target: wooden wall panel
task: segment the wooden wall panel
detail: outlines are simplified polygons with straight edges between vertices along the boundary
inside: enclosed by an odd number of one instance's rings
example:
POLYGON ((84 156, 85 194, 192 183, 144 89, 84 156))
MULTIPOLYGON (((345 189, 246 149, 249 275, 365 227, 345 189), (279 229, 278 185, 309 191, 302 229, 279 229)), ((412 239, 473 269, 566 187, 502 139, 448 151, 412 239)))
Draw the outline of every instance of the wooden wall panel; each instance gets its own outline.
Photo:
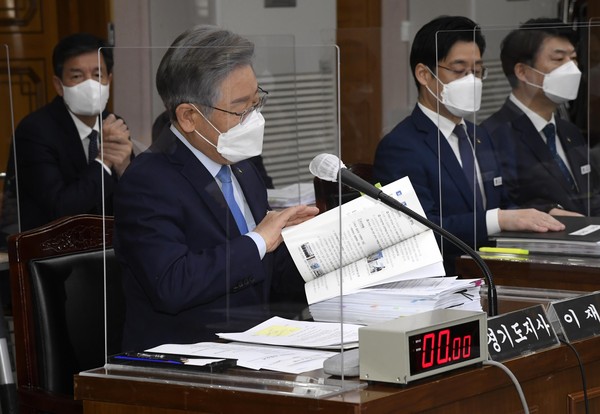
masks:
POLYGON ((376 147, 381 137, 382 130, 381 53, 381 0, 364 1, 358 0, 337 1, 337 43, 340 49, 341 151, 344 163, 372 163, 376 147))

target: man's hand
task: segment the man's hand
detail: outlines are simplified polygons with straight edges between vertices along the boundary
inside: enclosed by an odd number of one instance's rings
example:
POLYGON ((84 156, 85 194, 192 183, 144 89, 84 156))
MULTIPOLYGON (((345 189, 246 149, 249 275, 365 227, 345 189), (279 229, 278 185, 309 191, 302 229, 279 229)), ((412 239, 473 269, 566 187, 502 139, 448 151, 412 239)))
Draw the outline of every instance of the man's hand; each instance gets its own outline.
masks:
POLYGON ((102 161, 110 168, 114 169, 118 176, 121 176, 130 162, 133 146, 129 138, 129 131, 127 126, 122 119, 118 119, 111 113, 107 118, 103 120, 102 127, 102 146, 103 156, 102 161))
POLYGON ((499 223, 501 230, 510 231, 532 231, 537 232, 560 231, 564 230, 565 226, 549 214, 535 209, 517 209, 515 210, 499 210, 498 217, 499 223))
POLYGON ((281 234, 282 229, 288 226, 299 224, 317 215, 319 211, 317 207, 312 207, 302 205, 298 206, 290 207, 280 211, 270 211, 254 230, 257 233, 265 240, 266 246, 266 251, 270 252, 276 249, 283 241, 281 234))

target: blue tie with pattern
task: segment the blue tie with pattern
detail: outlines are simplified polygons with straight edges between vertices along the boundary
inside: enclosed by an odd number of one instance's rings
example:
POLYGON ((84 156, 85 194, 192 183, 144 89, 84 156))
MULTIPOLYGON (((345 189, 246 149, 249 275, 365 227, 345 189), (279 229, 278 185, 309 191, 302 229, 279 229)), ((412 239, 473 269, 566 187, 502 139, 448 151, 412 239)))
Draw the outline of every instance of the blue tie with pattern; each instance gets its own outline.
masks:
POLYGON ((231 171, 229 165, 223 165, 216 176, 222 184, 222 192, 232 214, 236 222, 241 234, 246 234, 248 231, 248 227, 242 212, 234 197, 233 186, 231 176, 231 171))
POLYGON ((88 153, 88 164, 91 164, 95 160, 98 155, 99 151, 98 144, 98 132, 94 130, 92 130, 92 131, 88 136, 89 140, 88 153))
POLYGON ((474 151, 471 142, 463 125, 461 124, 457 124, 453 132, 458 137, 459 151, 461 158, 463 172, 465 173, 470 188, 474 190, 477 205, 484 207, 482 197, 475 167, 474 151))
POLYGON ((573 192, 578 192, 576 184, 567 166, 563 160, 559 155, 557 151, 556 142, 556 138, 555 125, 549 122, 543 129, 547 141, 547 145, 554 159, 555 160, 573 192))

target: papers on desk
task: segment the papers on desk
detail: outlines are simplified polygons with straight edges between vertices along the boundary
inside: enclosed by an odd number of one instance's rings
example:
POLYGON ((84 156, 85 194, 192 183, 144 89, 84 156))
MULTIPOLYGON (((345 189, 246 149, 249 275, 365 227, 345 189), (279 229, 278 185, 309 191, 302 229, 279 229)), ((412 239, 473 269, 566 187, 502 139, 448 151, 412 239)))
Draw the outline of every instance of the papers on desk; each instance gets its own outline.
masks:
MULTIPOLYGON (((340 349, 342 341, 342 326, 338 323, 330 323, 290 320, 278 317, 274 317, 244 332, 238 333, 221 333, 217 334, 221 339, 258 344, 326 349, 340 349)), ((343 343, 345 349, 358 347, 358 331, 360 325, 343 324, 343 343)))
POLYGON ((342 300, 337 297, 309 305, 309 310, 314 320, 330 322, 339 322, 343 315, 343 321, 358 324, 372 324, 435 309, 451 308, 469 310, 481 310, 480 293, 481 279, 459 279, 455 277, 439 277, 399 281, 362 289, 357 292, 342 296, 342 300))
POLYGON ((147 352, 163 353, 203 357, 237 359, 237 365, 243 367, 256 370, 263 369, 294 374, 298 374, 322 368, 324 360, 336 354, 336 352, 270 346, 250 345, 252 344, 203 342, 194 344, 166 344, 147 350, 147 352))
MULTIPOLYGON (((214 358, 230 358, 237 359, 237 366, 253 369, 263 369, 296 374, 323 368, 323 361, 337 353, 319 349, 340 349, 342 338, 342 325, 335 323, 325 323, 290 320, 278 317, 274 317, 244 332, 238 333, 218 333, 219 338, 246 343, 218 343, 204 342, 193 344, 166 344, 145 351, 147 352, 182 355, 191 357, 214 358), (298 349, 301 347, 308 347, 313 349, 298 349)), ((358 325, 343 324, 343 340, 345 349, 358 346, 358 325)))
POLYGON ((269 204, 271 208, 283 208, 302 204, 306 205, 313 204, 316 202, 313 182, 307 183, 295 183, 279 189, 268 189, 267 191, 269 204))

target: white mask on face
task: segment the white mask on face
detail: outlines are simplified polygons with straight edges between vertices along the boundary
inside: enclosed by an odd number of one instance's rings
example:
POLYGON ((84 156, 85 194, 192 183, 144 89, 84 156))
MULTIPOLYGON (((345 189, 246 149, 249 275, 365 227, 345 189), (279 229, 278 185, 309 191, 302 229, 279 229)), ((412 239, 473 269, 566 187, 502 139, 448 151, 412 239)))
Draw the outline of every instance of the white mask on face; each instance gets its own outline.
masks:
POLYGON ((109 96, 109 86, 92 79, 89 79, 76 85, 69 87, 63 85, 63 98, 70 111, 77 115, 90 116, 95 116, 100 114, 106 106, 109 96))
POLYGON ((577 96, 579 85, 581 77, 581 73, 577 66, 573 61, 570 61, 549 72, 548 75, 532 67, 530 68, 544 76, 543 86, 536 85, 526 81, 526 83, 532 86, 543 89, 544 94, 552 101, 557 104, 560 104, 575 99, 577 96))
POLYGON ((482 80, 471 74, 445 84, 430 70, 432 74, 443 86, 441 94, 441 100, 426 86, 428 91, 455 116, 463 118, 479 110, 480 109, 482 92, 482 80))
POLYGON ((244 122, 233 127, 223 134, 192 104, 191 104, 196 110, 219 134, 218 140, 216 146, 196 130, 194 132, 215 148, 224 158, 233 163, 235 163, 261 154, 263 141, 265 120, 259 111, 252 111, 244 122))

